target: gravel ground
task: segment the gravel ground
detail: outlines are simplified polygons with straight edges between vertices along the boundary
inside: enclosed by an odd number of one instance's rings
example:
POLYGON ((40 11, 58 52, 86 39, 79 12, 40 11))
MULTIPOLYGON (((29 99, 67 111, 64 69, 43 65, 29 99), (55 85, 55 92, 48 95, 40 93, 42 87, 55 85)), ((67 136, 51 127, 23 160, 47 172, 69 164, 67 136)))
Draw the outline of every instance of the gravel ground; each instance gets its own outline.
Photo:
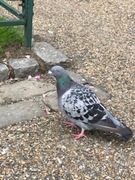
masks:
MULTIPOLYGON (((34 19, 34 32, 35 36, 48 42, 66 54, 73 63, 72 69, 93 81, 93 83, 104 87, 111 95, 111 99, 104 103, 113 113, 125 123, 132 128, 133 132, 135 132, 135 62, 135 0, 105 0, 101 1, 77 0, 68 1, 60 0, 44 0, 44 2, 40 0, 35 0, 34 19)), ((63 123, 64 118, 59 113, 51 112, 51 114, 31 121, 4 128, 0 130, 1 141, 0 144, 0 158, 1 166, 0 179, 18 179, 22 180, 29 179, 47 179, 82 180, 86 179, 99 180, 110 180, 114 179, 118 180, 135 179, 135 138, 126 143, 116 136, 112 134, 99 131, 86 132, 88 138, 77 140, 73 139, 72 134, 79 130, 66 128, 63 123)))

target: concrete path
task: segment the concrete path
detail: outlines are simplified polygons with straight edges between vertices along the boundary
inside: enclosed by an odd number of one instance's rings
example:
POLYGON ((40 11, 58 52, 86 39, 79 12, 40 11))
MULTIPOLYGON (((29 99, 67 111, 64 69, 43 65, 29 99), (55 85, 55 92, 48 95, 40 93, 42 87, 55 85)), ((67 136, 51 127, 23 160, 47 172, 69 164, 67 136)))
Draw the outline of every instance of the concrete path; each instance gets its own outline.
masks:
POLYGON ((17 82, 13 84, 6 84, 1 86, 0 89, 0 105, 1 103, 0 110, 1 117, 0 120, 0 127, 7 126, 5 125, 13 124, 17 122, 27 120, 31 120, 35 117, 46 115, 45 114, 44 110, 45 106, 44 101, 41 100, 41 97, 48 92, 53 91, 55 90, 55 86, 49 83, 43 82, 42 80, 40 81, 36 81, 35 78, 32 78, 31 81, 27 80, 17 82))
POLYGON ((16 103, 3 106, 0 107, 0 112, 1 116, 0 121, 0 127, 1 127, 12 124, 16 123, 20 121, 32 120, 34 117, 43 116, 44 114, 43 110, 40 108, 38 103, 30 101, 31 100, 24 100, 24 101, 16 103))

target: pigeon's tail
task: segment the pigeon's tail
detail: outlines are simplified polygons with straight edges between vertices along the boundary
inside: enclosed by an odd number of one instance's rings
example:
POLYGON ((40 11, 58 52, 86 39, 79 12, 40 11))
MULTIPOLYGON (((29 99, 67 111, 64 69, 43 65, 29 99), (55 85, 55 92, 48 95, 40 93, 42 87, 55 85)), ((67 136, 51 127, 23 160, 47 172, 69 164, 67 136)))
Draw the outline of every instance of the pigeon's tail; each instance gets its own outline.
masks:
POLYGON ((108 116, 107 121, 108 126, 110 126, 110 128, 112 131, 113 132, 117 134, 125 139, 125 141, 127 141, 131 139, 133 135, 133 133, 130 128, 129 128, 123 123, 118 120, 114 117, 113 116, 113 115, 106 110, 105 110, 108 116))
POLYGON ((128 128, 125 124, 121 123, 121 126, 117 127, 115 132, 117 132, 115 133, 121 136, 126 140, 124 141, 127 141, 131 139, 133 135, 133 133, 130 128, 128 128))
POLYGON ((116 119, 115 118, 109 119, 111 118, 107 118, 103 120, 101 120, 98 122, 94 124, 91 125, 96 128, 101 130, 113 132, 113 133, 117 134, 125 139, 125 141, 127 141, 131 139, 133 135, 133 133, 130 128, 129 128, 123 123, 122 123, 116 119))

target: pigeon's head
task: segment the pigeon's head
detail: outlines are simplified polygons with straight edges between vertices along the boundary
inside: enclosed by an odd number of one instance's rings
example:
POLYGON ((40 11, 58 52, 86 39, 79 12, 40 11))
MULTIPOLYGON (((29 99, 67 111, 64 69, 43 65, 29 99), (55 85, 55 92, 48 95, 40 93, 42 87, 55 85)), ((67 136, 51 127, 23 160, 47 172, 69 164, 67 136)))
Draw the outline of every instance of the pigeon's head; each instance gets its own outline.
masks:
POLYGON ((54 77, 58 80, 59 79, 61 79, 61 77, 66 76, 68 76, 68 74, 63 67, 59 66, 53 66, 48 72, 48 74, 54 77))

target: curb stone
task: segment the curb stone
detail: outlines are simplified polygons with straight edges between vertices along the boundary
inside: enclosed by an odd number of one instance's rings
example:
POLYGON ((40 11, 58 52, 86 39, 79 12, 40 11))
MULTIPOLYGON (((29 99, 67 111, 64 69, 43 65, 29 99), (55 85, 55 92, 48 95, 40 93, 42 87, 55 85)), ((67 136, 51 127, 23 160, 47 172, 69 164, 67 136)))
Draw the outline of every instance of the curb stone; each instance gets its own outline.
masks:
POLYGON ((37 71, 38 73, 39 68, 39 64, 37 62, 34 58, 21 58, 17 59, 10 59, 8 60, 9 64, 13 69, 14 70, 15 78, 23 78, 29 75, 34 75, 37 71))
POLYGON ((35 42, 33 47, 32 49, 38 57, 40 57, 44 63, 50 66, 58 65, 60 64, 64 66, 64 65, 68 64, 68 58, 61 52, 49 44, 45 42, 35 42))
MULTIPOLYGON (((7 66, 1 63, 0 64, 0 81, 4 81, 10 78, 14 78, 14 74, 15 76, 15 78, 23 78, 28 76, 29 75, 34 75, 38 72, 40 68, 40 64, 39 61, 33 58, 25 58, 11 59, 12 58, 8 59, 8 64, 7 66), (9 68, 10 67, 12 68, 9 68), (12 71, 14 72, 11 72, 12 71)), ((45 42, 35 42, 33 47, 32 49, 35 54, 41 59, 42 63, 43 63, 50 66, 58 64, 60 64, 64 66, 68 64, 69 64, 68 59, 64 54, 49 44, 45 42)))
POLYGON ((9 70, 7 66, 4 64, 0 63, 0 81, 4 81, 8 79, 9 70))

